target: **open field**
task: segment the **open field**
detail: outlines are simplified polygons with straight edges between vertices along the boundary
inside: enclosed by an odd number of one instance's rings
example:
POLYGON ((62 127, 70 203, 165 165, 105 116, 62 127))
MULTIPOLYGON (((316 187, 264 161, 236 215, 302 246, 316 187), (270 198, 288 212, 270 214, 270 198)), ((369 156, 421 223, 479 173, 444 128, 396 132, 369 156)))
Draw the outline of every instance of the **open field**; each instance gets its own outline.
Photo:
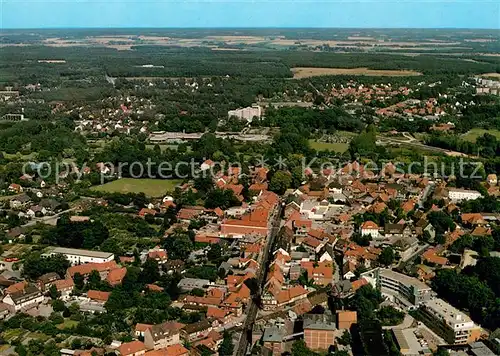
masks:
POLYGON ((318 151, 327 150, 333 150, 333 151, 342 153, 346 151, 348 149, 349 145, 350 144, 344 143, 336 143, 322 142, 314 140, 309 140, 310 146, 314 149, 318 151))
POLYGON ((485 77, 500 78, 500 73, 484 73, 486 74, 483 74, 481 75, 485 77))
POLYGON ((122 178, 102 185, 93 187, 92 189, 97 191, 106 192, 131 193, 137 193, 144 192, 148 196, 155 197, 159 197, 170 191, 174 190, 175 186, 181 182, 181 180, 144 179, 122 178))
POLYGON ((75 327, 78 325, 78 322, 73 320, 67 319, 65 319, 65 321, 57 326, 57 328, 61 330, 70 328, 75 327))
POLYGON ((484 135, 486 133, 490 134, 494 136, 498 139, 500 139, 500 130, 496 130, 494 129, 488 130, 479 128, 476 128, 472 129, 462 136, 463 139, 472 142, 476 142, 477 138, 484 135))
POLYGON ((409 70, 374 70, 366 68, 324 68, 302 67, 296 67, 291 69, 294 79, 299 79, 313 77, 317 76, 334 75, 354 75, 377 76, 417 76, 423 74, 418 72, 409 70))

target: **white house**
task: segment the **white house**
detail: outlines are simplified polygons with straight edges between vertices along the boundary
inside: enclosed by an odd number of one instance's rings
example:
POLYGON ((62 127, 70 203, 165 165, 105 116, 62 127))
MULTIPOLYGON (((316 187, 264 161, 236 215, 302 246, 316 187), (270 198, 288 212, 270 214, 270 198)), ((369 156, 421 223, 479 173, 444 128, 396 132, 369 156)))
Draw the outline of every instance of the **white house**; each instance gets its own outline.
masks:
POLYGON ((333 261, 333 260, 330 254, 326 251, 325 251, 321 257, 320 256, 319 262, 329 261, 329 262, 333 261))
POLYGON ((362 236, 371 235, 372 238, 375 239, 379 238, 379 226, 375 223, 372 221, 367 221, 362 224, 361 229, 361 234, 362 236))
POLYGON ((24 288, 9 294, 3 299, 3 303, 7 304, 13 307, 16 312, 25 309, 23 310, 29 309, 38 305, 43 302, 44 298, 42 294, 38 288, 35 285, 29 284, 24 287, 24 288))

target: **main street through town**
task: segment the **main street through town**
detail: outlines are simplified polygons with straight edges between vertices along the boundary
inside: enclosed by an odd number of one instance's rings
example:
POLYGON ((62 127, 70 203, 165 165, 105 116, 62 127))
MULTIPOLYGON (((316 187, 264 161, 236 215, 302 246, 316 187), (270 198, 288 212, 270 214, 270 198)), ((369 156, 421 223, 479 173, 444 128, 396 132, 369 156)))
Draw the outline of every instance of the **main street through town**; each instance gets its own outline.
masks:
MULTIPOLYGON (((257 277, 259 289, 262 290, 265 280, 267 274, 268 266, 272 252, 272 248, 275 239, 280 229, 280 225, 282 209, 283 207, 281 203, 275 209, 269 222, 269 233, 265 248, 259 258, 259 264, 261 267, 257 277)), ((261 291, 259 291, 258 295, 251 298, 246 312, 246 320, 234 355, 238 356, 242 356, 248 353, 249 350, 253 326, 255 321, 258 310, 258 306, 256 302, 260 297, 261 291)))

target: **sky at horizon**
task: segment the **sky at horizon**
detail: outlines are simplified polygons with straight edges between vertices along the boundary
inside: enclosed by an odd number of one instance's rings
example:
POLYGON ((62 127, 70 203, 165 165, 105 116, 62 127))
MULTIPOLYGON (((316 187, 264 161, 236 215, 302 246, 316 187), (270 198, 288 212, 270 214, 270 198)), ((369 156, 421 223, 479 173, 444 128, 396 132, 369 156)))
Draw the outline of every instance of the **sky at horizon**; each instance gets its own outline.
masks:
POLYGON ((500 0, 382 0, 300 0, 296 1, 272 0, 112 0, 103 1, 89 0, 0 0, 0 28, 5 29, 36 28, 122 28, 147 27, 151 28, 220 27, 321 27, 348 28, 447 28, 500 29, 500 0))

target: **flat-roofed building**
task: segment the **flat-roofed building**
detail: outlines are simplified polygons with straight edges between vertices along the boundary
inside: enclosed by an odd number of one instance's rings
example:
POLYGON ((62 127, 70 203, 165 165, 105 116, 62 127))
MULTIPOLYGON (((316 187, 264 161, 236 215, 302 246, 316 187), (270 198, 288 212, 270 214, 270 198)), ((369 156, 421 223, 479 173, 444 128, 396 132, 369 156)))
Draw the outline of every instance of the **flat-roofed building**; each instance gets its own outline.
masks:
POLYGON ((432 289, 425 283, 415 278, 384 268, 376 268, 361 275, 361 276, 369 281, 374 287, 378 289, 384 294, 394 298, 406 306, 409 307, 420 304, 428 300, 433 296, 432 289))
POLYGON ((308 348, 315 350, 328 350, 330 346, 334 345, 336 326, 334 317, 328 313, 323 314, 305 314, 303 318, 304 339, 308 348))
POLYGON ((481 335, 481 329, 473 322, 469 316, 464 313, 443 300, 439 298, 434 298, 422 304, 421 309, 428 321, 429 327, 438 333, 450 344, 469 344, 479 339, 481 335))
POLYGON ((51 250, 44 254, 44 256, 51 256, 55 255, 60 254, 64 255, 72 265, 75 265, 89 263, 102 263, 109 262, 114 260, 114 254, 107 252, 78 249, 66 248, 60 247, 56 247, 51 249, 51 250))
POLYGON ((409 356, 432 355, 432 351, 428 347, 424 347, 419 341, 416 335, 417 329, 413 328, 407 329, 392 329, 393 334, 399 349, 400 353, 404 356, 409 356))

